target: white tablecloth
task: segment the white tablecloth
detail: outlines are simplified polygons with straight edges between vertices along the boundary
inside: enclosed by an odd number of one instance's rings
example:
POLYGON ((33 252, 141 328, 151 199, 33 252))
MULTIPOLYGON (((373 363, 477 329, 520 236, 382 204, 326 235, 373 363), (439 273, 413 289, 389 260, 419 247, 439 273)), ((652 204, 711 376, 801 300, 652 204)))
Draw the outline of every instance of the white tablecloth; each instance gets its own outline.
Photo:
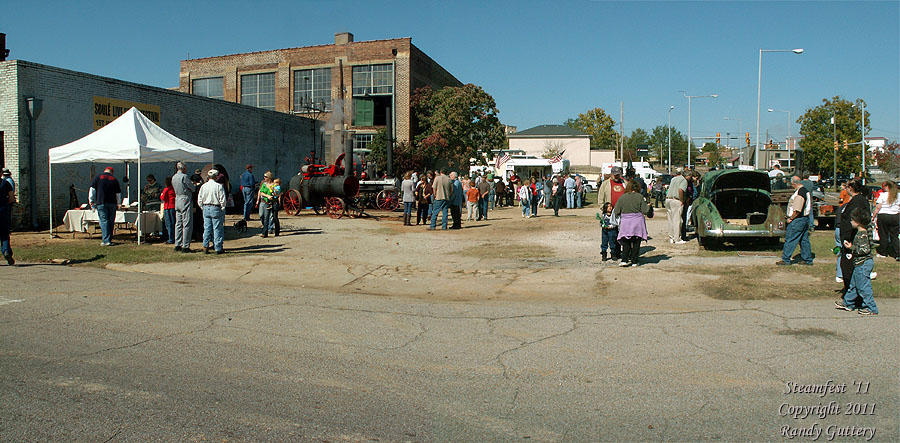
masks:
MULTIPOLYGON (((99 224, 99 217, 96 210, 68 210, 64 216, 63 222, 69 232, 88 232, 88 226, 92 223, 99 224)), ((142 234, 158 233, 162 231, 162 219, 159 212, 141 212, 141 230, 142 234)), ((138 212, 116 210, 115 224, 125 223, 134 226, 138 218, 138 212)))

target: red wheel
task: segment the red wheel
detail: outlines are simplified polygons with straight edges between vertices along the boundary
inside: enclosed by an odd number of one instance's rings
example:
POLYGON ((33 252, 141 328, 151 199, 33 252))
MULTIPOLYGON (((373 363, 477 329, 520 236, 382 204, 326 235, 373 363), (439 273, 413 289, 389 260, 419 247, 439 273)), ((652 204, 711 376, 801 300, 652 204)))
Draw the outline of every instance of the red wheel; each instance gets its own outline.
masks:
POLYGON ((399 199, 397 193, 391 190, 383 190, 378 193, 376 200, 376 204, 378 208, 384 210, 388 211, 392 211, 396 210, 399 206, 399 199))
POLYGON ((330 218, 334 219, 338 219, 344 216, 345 208, 345 204, 343 199, 336 197, 327 197, 325 200, 326 207, 326 211, 330 218))
POLYGON ((287 216, 288 215, 298 215, 302 207, 302 199, 299 191, 295 189, 291 189, 286 193, 282 196, 282 206, 287 216))

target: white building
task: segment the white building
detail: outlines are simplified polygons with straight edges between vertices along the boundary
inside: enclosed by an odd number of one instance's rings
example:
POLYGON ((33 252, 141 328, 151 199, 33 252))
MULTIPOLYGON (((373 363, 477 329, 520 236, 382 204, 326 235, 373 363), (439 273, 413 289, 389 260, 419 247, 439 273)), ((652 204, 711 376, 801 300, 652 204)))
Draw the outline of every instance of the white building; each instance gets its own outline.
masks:
POLYGON ((609 150, 590 150, 591 136, 563 125, 541 125, 507 135, 510 150, 519 150, 530 156, 541 157, 549 152, 563 152, 562 157, 568 160, 572 166, 600 166, 604 163, 615 161, 615 151, 609 150))

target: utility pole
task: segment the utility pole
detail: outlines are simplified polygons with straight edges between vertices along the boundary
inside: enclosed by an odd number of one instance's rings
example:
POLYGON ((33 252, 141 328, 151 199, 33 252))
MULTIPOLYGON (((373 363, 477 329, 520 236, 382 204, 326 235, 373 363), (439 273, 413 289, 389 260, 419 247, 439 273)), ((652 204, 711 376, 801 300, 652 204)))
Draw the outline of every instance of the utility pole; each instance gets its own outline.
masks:
POLYGON ((623 128, 624 110, 624 101, 621 101, 620 104, 620 167, 622 167, 624 160, 624 132, 623 128))

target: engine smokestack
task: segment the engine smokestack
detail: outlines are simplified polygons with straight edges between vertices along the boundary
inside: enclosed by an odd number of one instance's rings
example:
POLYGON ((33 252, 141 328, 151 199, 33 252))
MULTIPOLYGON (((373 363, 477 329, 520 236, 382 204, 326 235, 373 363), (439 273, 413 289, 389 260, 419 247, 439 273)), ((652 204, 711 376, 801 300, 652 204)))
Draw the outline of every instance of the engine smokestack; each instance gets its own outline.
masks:
POLYGON ((392 178, 394 177, 393 166, 393 141, 392 118, 392 108, 387 106, 386 111, 386 168, 387 176, 392 178))

